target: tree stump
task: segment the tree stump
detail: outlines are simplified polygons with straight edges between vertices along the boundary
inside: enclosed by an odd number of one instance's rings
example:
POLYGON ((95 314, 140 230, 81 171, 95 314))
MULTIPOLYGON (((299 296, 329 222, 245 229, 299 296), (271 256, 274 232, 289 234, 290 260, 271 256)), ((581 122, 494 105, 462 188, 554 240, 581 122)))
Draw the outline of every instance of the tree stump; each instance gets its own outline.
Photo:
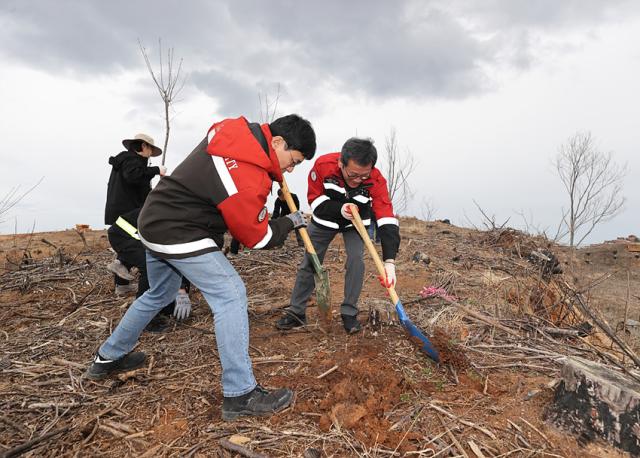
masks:
POLYGON ((598 437, 636 456, 640 456, 640 384, 623 375, 597 363, 569 357, 561 371, 561 380, 555 392, 554 403, 547 410, 547 419, 560 428, 579 435, 581 441, 589 441, 598 437))

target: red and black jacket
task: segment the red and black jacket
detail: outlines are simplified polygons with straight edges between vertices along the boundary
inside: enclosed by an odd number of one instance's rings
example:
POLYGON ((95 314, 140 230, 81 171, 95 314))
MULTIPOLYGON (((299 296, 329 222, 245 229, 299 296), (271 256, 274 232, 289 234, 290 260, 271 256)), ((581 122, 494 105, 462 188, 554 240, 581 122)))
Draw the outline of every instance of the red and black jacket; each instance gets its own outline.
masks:
POLYGON ((249 124, 244 117, 227 119, 213 125, 209 130, 208 135, 170 175, 162 178, 146 200, 138 221, 138 227, 141 240, 147 249, 159 257, 168 258, 184 258, 219 250, 223 244, 223 233, 228 230, 234 238, 247 247, 255 249, 265 249, 282 244, 294 224, 287 218, 270 220, 265 204, 274 180, 282 182, 282 174, 275 151, 271 147, 272 136, 268 125, 249 124))
POLYGON ((342 217, 341 208, 345 203, 353 203, 358 206, 360 215, 366 227, 370 224, 372 215, 376 218, 381 240, 384 259, 395 259, 400 242, 399 227, 398 219, 394 215, 393 208, 389 195, 386 180, 377 168, 372 169, 370 177, 355 188, 351 188, 346 184, 339 166, 340 153, 329 153, 318 158, 309 174, 308 181, 308 201, 313 213, 312 222, 321 228, 342 231, 353 228, 352 222, 342 217))

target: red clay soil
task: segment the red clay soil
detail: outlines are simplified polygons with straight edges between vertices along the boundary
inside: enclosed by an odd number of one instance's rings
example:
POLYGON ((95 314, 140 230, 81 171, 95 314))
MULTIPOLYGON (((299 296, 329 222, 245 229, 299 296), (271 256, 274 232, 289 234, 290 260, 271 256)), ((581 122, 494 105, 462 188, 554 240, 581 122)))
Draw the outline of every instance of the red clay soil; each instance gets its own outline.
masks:
POLYGON ((458 344, 441 328, 434 328, 433 335, 429 338, 434 347, 437 348, 439 352, 440 364, 446 367, 450 367, 457 371, 461 371, 470 367, 470 363, 468 358, 465 353, 464 349, 458 344))

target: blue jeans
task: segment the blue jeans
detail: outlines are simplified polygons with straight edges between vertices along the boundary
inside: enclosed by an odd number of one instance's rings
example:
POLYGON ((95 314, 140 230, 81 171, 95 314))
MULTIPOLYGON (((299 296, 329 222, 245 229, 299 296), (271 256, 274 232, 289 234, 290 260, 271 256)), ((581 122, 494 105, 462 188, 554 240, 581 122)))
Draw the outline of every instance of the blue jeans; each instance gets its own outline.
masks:
POLYGON ((249 330, 246 292, 244 284, 236 271, 220 251, 182 259, 162 259, 154 256, 147 251, 146 256, 148 277, 151 289, 133 302, 111 335, 99 350, 101 356, 108 359, 118 359, 130 352, 137 342, 140 335, 146 326, 164 306, 174 299, 180 287, 182 276, 186 277, 201 291, 213 314, 216 342, 222 368, 222 388, 224 397, 233 397, 245 394, 253 390, 256 384, 248 351, 249 343, 249 330))
POLYGON ((367 231, 371 240, 376 243, 380 243, 380 236, 378 228, 376 219, 372 216, 370 225, 367 227, 367 231))

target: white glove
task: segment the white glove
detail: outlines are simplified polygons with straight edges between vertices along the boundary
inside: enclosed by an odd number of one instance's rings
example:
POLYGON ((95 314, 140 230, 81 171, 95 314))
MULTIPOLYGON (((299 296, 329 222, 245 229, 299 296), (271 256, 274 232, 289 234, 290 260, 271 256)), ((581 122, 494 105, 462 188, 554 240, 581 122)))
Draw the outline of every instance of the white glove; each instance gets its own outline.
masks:
POLYGON ((341 213, 342 217, 350 221, 352 221, 354 218, 352 214, 351 205, 354 205, 350 203, 345 203, 341 208, 341 213))
POLYGON ((386 260, 384 263, 385 277, 387 278, 378 277, 382 285, 387 288, 391 287, 396 285, 396 281, 395 264, 393 260, 386 260))
POLYGON ((164 166, 164 165, 160 165, 158 166, 160 171, 160 176, 165 176, 167 172, 167 167, 164 166))
POLYGON ((180 290, 177 295, 175 299, 175 305, 174 309, 173 316, 179 321, 183 320, 190 316, 191 310, 191 303, 188 294, 184 291, 180 290))

